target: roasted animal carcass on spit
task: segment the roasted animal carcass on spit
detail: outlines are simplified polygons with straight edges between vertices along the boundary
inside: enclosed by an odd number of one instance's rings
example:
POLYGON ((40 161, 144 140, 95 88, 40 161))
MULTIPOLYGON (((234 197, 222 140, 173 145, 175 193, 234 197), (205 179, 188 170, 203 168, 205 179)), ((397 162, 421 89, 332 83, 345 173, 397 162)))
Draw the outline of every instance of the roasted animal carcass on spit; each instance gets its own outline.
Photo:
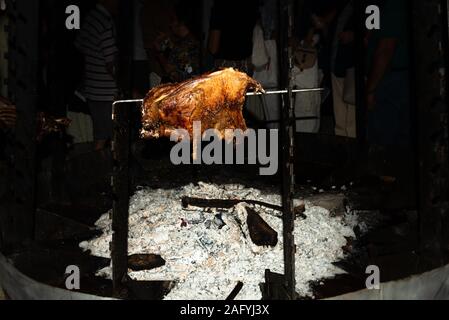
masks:
POLYGON ((220 138, 225 138, 225 130, 235 130, 239 129, 246 131, 247 127, 242 113, 247 91, 265 92, 260 84, 246 74, 230 68, 201 76, 178 84, 170 84, 162 85, 151 90, 144 100, 142 111, 142 138, 147 139, 166 137, 170 137, 173 131, 177 129, 185 129, 193 138, 193 126, 196 121, 201 122, 201 133, 209 129, 215 129, 220 138))

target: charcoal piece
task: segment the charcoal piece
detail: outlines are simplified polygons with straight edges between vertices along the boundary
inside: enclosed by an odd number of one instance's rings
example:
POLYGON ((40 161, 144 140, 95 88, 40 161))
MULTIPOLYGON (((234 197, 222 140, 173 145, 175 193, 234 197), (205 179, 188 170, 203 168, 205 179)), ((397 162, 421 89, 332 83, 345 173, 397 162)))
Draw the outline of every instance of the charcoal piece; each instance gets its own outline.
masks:
POLYGON ((204 236, 199 239, 199 240, 202 246, 206 248, 208 248, 212 247, 214 243, 211 239, 207 238, 207 236, 204 236))
POLYGON ((244 283, 240 282, 238 282, 236 286, 230 294, 226 299, 226 301, 231 301, 235 300, 235 299, 241 291, 243 289, 244 283))
POLYGON ((294 211, 295 217, 298 217, 302 219, 306 219, 308 217, 305 214, 306 209, 304 204, 301 205, 296 207, 295 206, 294 211))
POLYGON ((257 212, 250 208, 246 208, 247 214, 248 212, 247 221, 248 228, 250 235, 250 237, 254 244, 258 246, 268 246, 275 247, 278 242, 278 233, 267 224, 257 212))
POLYGON ((163 266, 167 263, 166 262, 161 256, 152 254, 137 254, 128 257, 128 267, 133 271, 139 271, 150 270, 158 268, 163 266))

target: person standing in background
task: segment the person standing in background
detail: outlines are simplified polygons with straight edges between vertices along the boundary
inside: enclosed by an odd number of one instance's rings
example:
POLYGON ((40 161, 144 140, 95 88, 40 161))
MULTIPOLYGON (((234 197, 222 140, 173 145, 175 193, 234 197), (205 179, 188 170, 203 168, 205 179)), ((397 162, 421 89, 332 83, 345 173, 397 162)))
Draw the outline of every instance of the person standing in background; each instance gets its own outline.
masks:
POLYGON ((188 2, 182 1, 175 5, 170 26, 170 34, 161 33, 160 37, 156 40, 154 45, 155 51, 154 55, 156 56, 164 72, 163 76, 170 82, 180 82, 191 78, 200 74, 200 45, 195 32, 198 28, 196 26, 197 20, 195 14, 195 8, 188 2))
POLYGON ((221 68, 232 67, 244 72, 250 72, 249 67, 249 60, 252 54, 253 44, 253 33, 258 17, 258 0, 252 0, 240 1, 232 0, 216 0, 212 9, 208 47, 215 60, 215 68, 221 68))
POLYGON ((354 22, 353 18, 354 10, 354 5, 352 0, 341 3, 336 9, 338 12, 336 26, 336 30, 332 44, 331 55, 331 71, 335 125, 335 135, 350 138, 356 138, 357 134, 355 101, 349 101, 345 96, 345 92, 355 92, 355 83, 345 80, 354 67, 354 22), (345 86, 352 86, 350 89, 345 86))
POLYGON ((260 21, 264 32, 264 36, 265 40, 276 40, 277 36, 277 31, 279 23, 279 19, 277 11, 277 0, 260 0, 260 21))
POLYGON ((413 171, 413 162, 409 160, 413 157, 413 150, 411 140, 412 128, 411 121, 410 78, 409 73, 410 63, 408 19, 408 0, 386 0, 381 2, 381 29, 368 32, 367 39, 368 51, 366 92, 367 120, 368 164, 370 159, 379 159, 381 166, 368 167, 373 175, 390 178, 400 184, 404 182, 404 189, 409 186, 408 174, 413 171))
POLYGON ((407 18, 407 0, 385 0, 382 7, 381 29, 368 32, 368 74, 366 88, 366 101, 368 108, 368 128, 367 137, 371 145, 396 148, 400 146, 409 147, 410 143, 411 130, 409 72, 409 62, 407 18))
POLYGON ((156 74, 160 79, 163 75, 164 71, 158 60, 157 53, 154 49, 154 44, 161 38, 161 34, 170 35, 170 26, 173 15, 175 0, 153 1, 155 0, 145 0, 143 4, 141 19, 143 37, 144 47, 147 53, 150 72, 156 74))
POLYGON ((105 149, 107 143, 112 137, 112 104, 118 92, 116 74, 116 70, 118 50, 116 43, 116 29, 113 17, 118 13, 119 0, 100 0, 96 7, 88 14, 78 37, 74 43, 84 56, 84 94, 87 99, 93 122, 94 130, 95 149, 98 151, 105 149))

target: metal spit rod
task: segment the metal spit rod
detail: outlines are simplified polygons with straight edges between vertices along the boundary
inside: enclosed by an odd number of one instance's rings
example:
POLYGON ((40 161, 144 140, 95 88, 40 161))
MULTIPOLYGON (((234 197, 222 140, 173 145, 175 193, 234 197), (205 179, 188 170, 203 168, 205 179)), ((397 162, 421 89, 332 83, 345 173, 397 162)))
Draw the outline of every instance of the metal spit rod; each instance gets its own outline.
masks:
MULTIPOLYGON (((269 90, 264 93, 258 92, 259 93, 254 92, 250 92, 245 95, 248 96, 269 95, 282 94, 286 94, 290 92, 286 89, 282 90, 269 90)), ((309 89, 295 89, 291 91, 294 93, 306 93, 317 92, 321 92, 325 90, 324 88, 311 88, 309 89)), ((144 99, 134 99, 132 100, 123 100, 115 101, 113 104, 114 106, 119 104, 132 103, 143 103, 144 99)))
MULTIPOLYGON (((285 94, 289 93, 290 92, 286 89, 284 90, 271 90, 264 92, 266 93, 257 92, 259 93, 254 92, 250 92, 245 95, 249 96, 266 95, 285 94)), ((306 93, 317 92, 321 92, 325 90, 325 88, 312 88, 310 89, 296 89, 292 90, 292 93, 306 93)))
POLYGON ((144 100, 142 99, 136 99, 132 100, 118 100, 113 102, 113 106, 119 105, 119 104, 136 103, 143 103, 144 100))

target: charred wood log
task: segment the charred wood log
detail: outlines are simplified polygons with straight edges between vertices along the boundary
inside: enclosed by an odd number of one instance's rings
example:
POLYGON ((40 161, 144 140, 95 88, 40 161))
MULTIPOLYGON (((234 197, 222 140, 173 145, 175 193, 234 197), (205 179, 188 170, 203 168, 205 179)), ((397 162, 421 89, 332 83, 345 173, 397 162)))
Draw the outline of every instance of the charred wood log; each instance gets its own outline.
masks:
POLYGON ((183 208, 188 208, 186 207, 192 206, 202 208, 211 208, 230 209, 242 202, 253 205, 257 205, 261 206, 278 211, 282 211, 282 207, 275 205, 270 204, 259 201, 251 200, 247 200, 229 199, 225 200, 219 199, 204 199, 187 197, 183 197, 182 202, 183 208))
POLYGON ((133 271, 139 271, 150 270, 158 268, 163 266, 167 263, 166 262, 161 256, 152 254, 137 254, 128 257, 128 267, 133 271))
POLYGON ((230 294, 226 299, 226 301, 232 301, 236 298, 243 288, 244 284, 242 282, 238 282, 238 283, 231 293, 230 294))
POLYGON ((257 212, 252 209, 247 207, 246 210, 248 214, 247 217, 247 223, 250 236, 252 242, 258 246, 268 246, 275 247, 278 242, 278 233, 268 225, 268 224, 257 212))
MULTIPOLYGON (((256 205, 277 211, 282 213, 284 209, 280 206, 275 205, 255 200, 250 200, 230 199, 226 200, 218 199, 203 199, 188 197, 182 197, 182 204, 183 208, 187 208, 190 206, 201 208, 211 208, 226 209, 230 209, 241 203, 246 203, 250 205, 256 205)), ((300 217, 305 219, 307 217, 304 215, 305 209, 305 205, 296 206, 295 211, 296 216, 300 217)), ((279 217, 283 216, 281 214, 279 217)))

